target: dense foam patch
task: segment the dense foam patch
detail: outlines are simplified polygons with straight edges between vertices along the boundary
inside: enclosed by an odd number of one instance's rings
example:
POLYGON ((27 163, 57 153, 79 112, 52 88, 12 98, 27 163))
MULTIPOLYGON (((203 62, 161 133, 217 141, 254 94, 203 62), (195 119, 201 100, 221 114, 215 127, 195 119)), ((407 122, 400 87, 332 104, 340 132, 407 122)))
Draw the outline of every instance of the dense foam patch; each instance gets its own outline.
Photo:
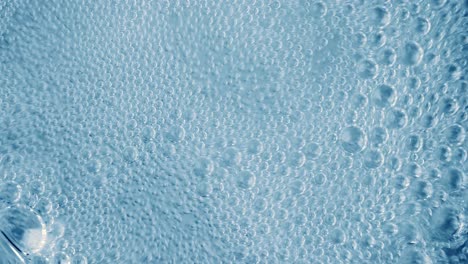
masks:
POLYGON ((293 0, 171 1, 126 0, 74 1, 10 0, 0 2, 0 232, 0 262, 73 263, 467 263, 467 101, 467 1, 450 0, 408 1, 293 0))

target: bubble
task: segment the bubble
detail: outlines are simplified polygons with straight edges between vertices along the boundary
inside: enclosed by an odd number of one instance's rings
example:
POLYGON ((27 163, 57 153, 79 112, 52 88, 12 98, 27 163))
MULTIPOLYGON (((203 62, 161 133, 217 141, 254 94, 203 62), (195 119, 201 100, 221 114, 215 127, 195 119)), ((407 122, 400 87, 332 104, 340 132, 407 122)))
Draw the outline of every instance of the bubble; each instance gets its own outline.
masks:
POLYGON ((361 151, 366 147, 367 141, 367 137, 363 130, 361 128, 354 126, 344 128, 341 132, 341 137, 340 135, 341 144, 344 150, 350 153, 356 153, 361 151))
POLYGON ((433 213, 430 226, 431 228, 433 238, 438 241, 449 241, 453 239, 456 235, 462 228, 464 219, 462 214, 457 210, 450 206, 445 206, 438 209, 433 213))
POLYGON ((456 168, 450 168, 446 170, 445 181, 449 189, 456 190, 460 190, 464 184, 464 173, 460 170, 456 168))
POLYGON ((448 142, 453 145, 462 145, 465 140, 465 129, 461 126, 457 124, 456 124, 447 128, 444 133, 445 133, 445 136, 448 142))
POLYGON ((346 236, 343 230, 337 228, 337 229, 332 230, 330 234, 330 239, 332 243, 337 244, 343 244, 346 240, 346 236))
POLYGON ((431 24, 429 20, 425 18, 421 17, 417 17, 415 21, 415 31, 423 35, 425 35, 429 32, 431 28, 431 24))
POLYGON ((417 198, 418 197, 420 199, 427 199, 431 197, 433 192, 433 188, 431 183, 425 180, 419 180, 414 183, 414 192, 417 198))
POLYGON ((429 113, 427 113, 423 115, 421 119, 421 125, 426 128, 431 128, 435 126, 438 122, 438 118, 435 116, 429 113))
POLYGON ((207 197, 211 195, 213 191, 213 188, 211 184, 207 182, 198 182, 197 185, 196 191, 198 195, 199 195, 202 197, 207 197))
POLYGON ((325 3, 321 1, 319 1, 310 5, 310 11, 315 17, 319 17, 320 18, 325 16, 327 12, 327 7, 325 3))
POLYGON ((410 151, 414 152, 418 152, 421 150, 423 143, 423 141, 421 137, 417 135, 410 135, 406 140, 406 148, 410 151))
POLYGON ((237 186, 242 189, 250 189, 254 187, 256 183, 256 178, 252 172, 248 171, 242 171, 238 174, 237 179, 237 186))
POLYGON ((381 127, 377 127, 373 129, 372 130, 370 134, 370 140, 374 145, 378 146, 385 143, 388 139, 389 136, 387 131, 385 128, 381 127))
POLYGON ((421 176, 422 172, 421 166, 414 162, 411 162, 407 164, 406 171, 407 175, 411 177, 419 178, 421 176))
POLYGON ((406 113, 401 109, 397 108, 393 108, 388 111, 387 112, 385 116, 385 123, 387 128, 392 129, 399 129, 403 128, 407 125, 408 119, 406 113))
POLYGON ((299 194, 303 194, 306 190, 306 187, 303 181, 301 180, 296 180, 291 183, 291 190, 295 195, 299 194))
POLYGON ((389 23, 390 25, 391 17, 391 16, 388 10, 384 7, 376 7, 371 10, 370 19, 371 24, 378 27, 386 27, 389 23))
POLYGON ((397 97, 397 93, 395 89, 391 86, 389 85, 383 84, 381 85, 380 85, 374 90, 372 98, 375 105, 382 108, 392 106, 395 104, 397 97))
POLYGON ((313 175, 313 181, 315 185, 320 186, 325 184, 327 180, 327 178, 325 174, 321 173, 318 173, 313 175))
POLYGON ((377 33, 372 35, 370 42, 374 47, 379 48, 384 46, 386 42, 387 41, 386 36, 384 32, 377 32, 377 33))
POLYGON ((457 163, 464 163, 466 160, 467 156, 467 152, 464 148, 460 147, 455 150, 453 156, 453 161, 457 163))
POLYGON ((124 159, 129 162, 135 162, 138 158, 138 152, 136 148, 134 147, 129 146, 124 149, 123 154, 124 159))
POLYGON ((194 167, 194 174, 199 177, 201 177, 210 176, 212 173, 214 169, 214 165, 213 161, 207 158, 200 158, 196 163, 194 167))
POLYGON ((359 32, 353 35, 353 43, 358 47, 364 47, 367 42, 367 38, 365 34, 361 32, 359 32))
POLYGON ((88 172, 93 173, 97 173, 101 170, 102 166, 101 162, 99 160, 95 159, 93 160, 92 160, 88 163, 87 168, 88 172))
POLYGON ((357 109, 362 108, 366 106, 368 102, 368 100, 367 96, 361 93, 356 93, 352 98, 351 102, 353 109, 357 109))
POLYGON ((319 157, 322 153, 322 148, 318 143, 312 142, 306 145, 303 150, 304 153, 307 158, 308 159, 313 160, 319 157))
POLYGON ((303 166, 304 165, 306 160, 305 155, 301 152, 294 152, 296 153, 291 153, 288 158, 288 159, 290 166, 297 168, 299 168, 303 166))
POLYGON ((459 80, 461 79, 463 75, 463 71, 462 71, 461 67, 455 64, 449 64, 447 67, 447 75, 448 79, 454 81, 459 80))
POLYGON ((253 203, 253 209, 257 212, 264 212, 267 208, 268 204, 266 200, 266 199, 259 197, 253 203))
POLYGON ((435 153, 436 158, 442 162, 448 162, 451 160, 452 156, 452 151, 450 147, 446 146, 441 146, 439 147, 438 147, 435 153))
POLYGON ((260 154, 263 150, 263 143, 256 139, 253 139, 249 141, 248 144, 247 150, 249 154, 256 155, 260 154))
POLYGON ((368 59, 364 59, 359 62, 357 67, 357 71, 360 77, 364 78, 365 79, 374 79, 377 75, 379 69, 378 66, 375 61, 368 59))
POLYGON ((173 126, 166 134, 166 138, 171 141, 174 142, 179 142, 184 140, 185 138, 186 133, 184 128, 181 126, 173 126))
POLYGON ((0 185, 0 202, 2 202, 6 204, 12 204, 18 202, 21 197, 22 187, 16 183, 12 181, 7 181, 9 182, 5 182, 0 185))
POLYGON ((410 66, 415 66, 419 64, 422 60, 424 54, 424 50, 423 49, 417 42, 413 41, 409 42, 407 42, 402 49, 401 56, 400 56, 402 64, 410 66))
POLYGON ((454 100, 456 99, 446 97, 440 100, 440 108, 442 112, 448 115, 450 115, 454 114, 459 110, 459 106, 457 100, 454 100))
POLYGON ((0 212, 0 226, 2 234, 11 242, 13 247, 17 248, 21 252, 28 255, 32 253, 37 253, 45 246, 47 235, 44 222, 40 216, 30 209, 25 207, 8 207, 0 212))
POLYGON ((397 177, 396 175, 394 182, 395 180, 395 185, 398 189, 403 190, 407 189, 409 187, 410 183, 410 179, 407 177, 403 175, 398 175, 397 177))
POLYGON ((142 129, 142 136, 144 141, 150 141, 154 139, 156 135, 156 132, 154 128, 150 126, 147 126, 142 129))
POLYGON ((395 63, 397 58, 397 54, 395 50, 392 48, 384 48, 379 51, 377 57, 377 61, 382 65, 391 66, 395 63))
POLYGON ((384 160, 384 157, 382 153, 378 150, 369 150, 365 152, 364 157, 364 164, 367 168, 372 169, 378 168, 379 167, 383 164, 384 160))
POLYGON ((235 148, 233 147, 229 147, 231 148, 227 148, 222 154, 221 160, 224 165, 229 167, 232 166, 237 166, 241 163, 242 157, 241 153, 235 148))
POLYGON ((392 236, 397 234, 398 232, 398 226, 393 223, 386 223, 382 228, 383 231, 387 234, 392 236))

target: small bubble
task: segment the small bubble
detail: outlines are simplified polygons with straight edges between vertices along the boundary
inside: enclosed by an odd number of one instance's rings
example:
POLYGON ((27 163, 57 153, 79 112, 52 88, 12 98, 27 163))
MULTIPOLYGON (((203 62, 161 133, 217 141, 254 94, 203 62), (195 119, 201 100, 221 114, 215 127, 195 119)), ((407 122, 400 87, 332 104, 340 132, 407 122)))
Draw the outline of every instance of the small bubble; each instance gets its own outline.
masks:
POLYGON ((398 189, 403 190, 407 189, 409 187, 410 183, 410 179, 407 177, 403 175, 399 175, 395 177, 394 182, 395 180, 395 185, 398 189))
POLYGON ((147 126, 143 128, 141 133, 144 141, 150 141, 154 139, 156 135, 156 132, 154 128, 149 126, 147 126))
POLYGON ((421 166, 414 162, 409 162, 411 163, 407 164, 406 171, 407 175, 411 177, 419 178, 422 174, 422 170, 421 166))
POLYGON ((423 115, 421 119, 421 125, 426 128, 431 128, 435 126, 438 122, 438 121, 437 117, 429 113, 427 113, 423 115))
POLYGON ((301 152, 297 152, 289 155, 288 160, 289 165, 296 168, 299 168, 303 166, 306 160, 305 155, 301 152))
POLYGON ((384 32, 377 32, 377 33, 372 35, 370 39, 370 42, 374 47, 379 48, 385 45, 386 41, 387 41, 386 36, 384 32))
POLYGON ((318 173, 313 175, 313 181, 315 185, 320 186, 325 184, 327 180, 327 178, 325 174, 321 173, 318 173))
POLYGON ((401 58, 401 63, 410 66, 414 66, 418 65, 421 61, 423 57, 424 53, 424 52, 423 48, 416 42, 412 41, 411 42, 407 42, 402 49, 401 58))
POLYGON ((385 143, 388 139, 389 136, 387 131, 385 128, 381 127, 377 127, 373 129, 370 134, 370 140, 374 145, 378 146, 385 143))
POLYGON ((202 197, 206 197, 210 196, 213 191, 213 188, 211 184, 207 182, 198 182, 197 185, 196 192, 202 197))
POLYGON ((124 149, 123 154, 124 159, 129 162, 133 162, 137 160, 138 158, 138 152, 136 148, 134 147, 129 146, 124 149))
POLYGON ((395 89, 391 86, 389 85, 384 84, 380 85, 374 90, 372 98, 375 105, 382 108, 387 107, 393 106, 395 104, 397 97, 397 93, 395 89))
POLYGON ((367 143, 367 137, 365 133, 363 132, 361 128, 355 126, 351 126, 342 130, 340 138, 341 140, 341 144, 344 150, 350 153, 356 153, 362 151, 365 147, 367 143))
POLYGON ((392 108, 386 113, 385 118, 385 123, 388 128, 393 129, 399 129, 403 128, 407 125, 408 119, 408 118, 406 114, 402 109, 396 108, 392 108))
POLYGON ((229 167, 232 166, 237 166, 241 163, 242 157, 241 153, 235 148, 233 147, 229 147, 231 148, 227 148, 222 154, 221 159, 222 164, 229 167))
POLYGON ((239 173, 237 177, 237 186, 242 189, 250 189, 255 186, 256 180, 256 176, 255 178, 254 174, 249 171, 243 171, 239 173))
POLYGON ((421 137, 417 135, 410 135, 406 140, 406 148, 410 151, 414 152, 418 152, 421 150, 423 143, 423 141, 421 137))
POLYGON ((166 138, 171 141, 174 142, 179 142, 185 139, 185 135, 186 135, 185 129, 181 126, 176 126, 174 127, 166 133, 166 138))
POLYGON ((431 197, 433 192, 433 188, 431 183, 425 180, 419 180, 414 183, 414 192, 417 198, 418 197, 420 199, 427 199, 431 197))
POLYGON ((201 177, 210 176, 212 173, 214 169, 214 164, 212 160, 205 158, 200 158, 196 163, 194 167, 194 174, 199 177, 201 177))
POLYGON ((343 244, 346 240, 346 236, 343 230, 337 228, 337 229, 332 230, 330 234, 330 238, 332 242, 332 243, 337 244, 343 244))
POLYGON ((321 146, 318 143, 312 142, 306 145, 303 150, 307 158, 308 159, 312 160, 317 158, 322 154, 322 150, 321 146))
POLYGON ((459 109, 459 106, 458 101, 452 98, 444 98, 440 100, 440 108, 442 112, 448 115, 451 115, 456 113, 459 109))
POLYGON ((360 77, 364 78, 365 79, 374 79, 377 75, 379 69, 378 66, 375 61, 369 59, 365 59, 361 61, 360 61, 357 67, 357 71, 360 77))
POLYGON ((423 35, 425 35, 429 32, 431 28, 431 24, 429 20, 425 18, 419 17, 418 17, 415 22, 415 31, 423 35))
POLYGON ((257 198, 253 203, 253 209, 257 212, 262 212, 266 210, 268 205, 266 199, 264 199, 260 197, 261 198, 257 198))
POLYGON ((395 50, 392 48, 385 48, 381 50, 380 50, 377 56, 377 61, 382 65, 391 66, 395 63, 397 58, 397 54, 395 50))
POLYGON ((447 169, 446 174, 444 177, 448 188, 452 190, 460 190, 464 184, 464 173, 460 170, 456 168, 451 168, 447 169))
POLYGON ((318 17, 320 18, 325 16, 327 12, 327 7, 325 3, 321 1, 319 1, 310 5, 310 12, 314 15, 312 16, 318 17))
POLYGON ((383 27, 387 26, 390 22, 391 20, 391 16, 388 10, 384 7, 376 7, 371 10, 370 19, 370 21, 374 26, 383 27))
POLYGON ((102 165, 100 161, 101 160, 93 159, 88 163, 87 168, 88 172, 93 173, 98 173, 101 169, 102 165))
POLYGON ((378 168, 379 167, 383 164, 384 160, 384 157, 382 153, 378 150, 369 150, 365 152, 364 157, 364 164, 367 168, 372 169, 378 168))
POLYGON ((366 106, 368 101, 367 96, 361 93, 357 93, 359 94, 354 95, 351 102, 353 106, 353 108, 361 108, 366 106))
POLYGON ((8 181, 0 185, 0 202, 2 202, 6 204, 12 204, 18 202, 21 197, 22 190, 21 186, 17 184, 18 183, 12 181, 8 181))
POLYGON ((260 154, 263 150, 263 143, 256 139, 253 139, 249 141, 248 144, 247 150, 249 154, 256 155, 260 154))
POLYGON ((461 126, 457 124, 456 124, 449 127, 445 130, 445 135, 448 142, 453 145, 462 145, 465 139, 465 129, 461 126))

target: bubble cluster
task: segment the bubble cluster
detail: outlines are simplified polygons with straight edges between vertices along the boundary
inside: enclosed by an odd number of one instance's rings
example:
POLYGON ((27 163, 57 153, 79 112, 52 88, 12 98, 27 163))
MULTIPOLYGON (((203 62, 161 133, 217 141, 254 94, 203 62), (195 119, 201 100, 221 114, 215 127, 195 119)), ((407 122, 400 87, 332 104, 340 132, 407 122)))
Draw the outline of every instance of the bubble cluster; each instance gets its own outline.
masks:
POLYGON ((467 227, 467 60, 466 1, 446 0, 416 1, 311 1, 307 0, 227 1, 73 1, 10 0, 0 2, 0 263, 398 263, 466 263, 468 250, 467 227))

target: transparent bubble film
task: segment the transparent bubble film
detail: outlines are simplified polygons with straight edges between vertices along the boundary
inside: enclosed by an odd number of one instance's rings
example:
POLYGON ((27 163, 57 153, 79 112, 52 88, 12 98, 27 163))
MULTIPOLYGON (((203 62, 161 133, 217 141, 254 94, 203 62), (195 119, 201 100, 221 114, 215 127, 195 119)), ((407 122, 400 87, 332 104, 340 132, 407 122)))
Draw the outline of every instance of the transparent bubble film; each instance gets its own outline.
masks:
POLYGON ((0 0, 0 264, 9 263, 339 263, 468 263, 468 195, 467 149, 468 112, 468 0, 125 0, 0 0))

